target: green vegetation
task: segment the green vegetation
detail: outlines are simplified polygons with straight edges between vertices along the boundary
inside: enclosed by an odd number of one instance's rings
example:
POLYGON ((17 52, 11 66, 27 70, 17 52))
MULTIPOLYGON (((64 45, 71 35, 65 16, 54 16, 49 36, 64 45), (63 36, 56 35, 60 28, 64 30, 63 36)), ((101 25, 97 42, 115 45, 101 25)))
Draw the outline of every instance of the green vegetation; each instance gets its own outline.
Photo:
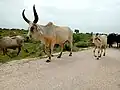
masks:
MULTIPOLYGON (((6 55, 3 55, 2 51, 1 50, 0 57, 0 63, 4 63, 12 60, 19 60, 24 58, 28 58, 39 57, 45 55, 43 51, 42 50, 42 44, 41 46, 40 41, 36 41, 32 40, 31 41, 25 42, 25 48, 29 51, 28 53, 26 52, 22 49, 19 55, 17 57, 16 54, 17 50, 10 50, 10 48, 8 54, 14 57, 11 58, 6 55)), ((73 44, 73 52, 79 51, 80 48, 85 48, 90 46, 91 44, 90 40, 91 36, 91 33, 79 33, 77 30, 75 34, 74 32, 73 39, 74 39, 73 44)), ((27 31, 22 29, 21 30, 17 29, 7 29, 3 28, 5 29, 0 28, 0 35, 1 37, 5 36, 9 36, 13 33, 11 32, 16 32, 17 35, 21 35, 25 37, 27 33, 27 31)), ((70 49, 69 44, 65 44, 64 51, 69 51, 70 49)), ((60 48, 57 44, 54 49, 54 52, 59 52, 60 50, 60 48)))

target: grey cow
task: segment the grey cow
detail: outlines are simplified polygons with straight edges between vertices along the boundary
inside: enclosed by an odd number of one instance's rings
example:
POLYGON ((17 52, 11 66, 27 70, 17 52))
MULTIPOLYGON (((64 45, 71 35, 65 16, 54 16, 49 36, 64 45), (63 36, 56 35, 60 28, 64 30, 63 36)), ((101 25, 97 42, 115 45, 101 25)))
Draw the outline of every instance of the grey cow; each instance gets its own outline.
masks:
POLYGON ((63 51, 63 47, 65 43, 65 42, 69 42, 70 44, 71 50, 69 56, 72 56, 72 48, 73 42, 72 44, 73 40, 73 32, 69 27, 57 26, 55 25, 51 22, 50 22, 46 25, 41 25, 37 24, 39 18, 38 17, 35 7, 35 6, 34 4, 33 9, 35 20, 32 22, 27 19, 24 14, 25 8, 22 13, 23 18, 29 25, 29 30, 27 36, 28 38, 32 38, 31 37, 37 40, 41 40, 39 41, 43 42, 41 43, 45 45, 45 51, 47 54, 49 58, 46 62, 50 62, 51 61, 51 57, 53 52, 53 49, 55 44, 59 44, 61 47, 61 52, 58 57, 59 59, 61 56, 63 51), (48 53, 46 48, 48 48, 49 52, 48 53))
MULTIPOLYGON (((0 38, 0 47, 3 51, 3 55, 7 54, 9 57, 10 57, 7 53, 7 49, 14 49, 14 51, 17 47, 18 49, 18 53, 17 54, 18 56, 21 50, 21 47, 24 46, 24 38, 23 37, 18 35, 19 36, 14 36, 12 37, 8 36, 0 38)), ((27 48, 26 51, 27 52, 28 52, 27 48)))

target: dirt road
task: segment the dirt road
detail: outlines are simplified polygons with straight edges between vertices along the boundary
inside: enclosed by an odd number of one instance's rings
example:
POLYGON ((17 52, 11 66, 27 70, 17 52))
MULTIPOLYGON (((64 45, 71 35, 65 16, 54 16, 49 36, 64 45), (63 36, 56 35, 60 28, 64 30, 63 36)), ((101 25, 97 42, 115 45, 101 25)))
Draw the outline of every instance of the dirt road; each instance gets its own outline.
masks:
POLYGON ((116 49, 107 49, 107 55, 99 60, 96 60, 93 56, 92 49, 88 50, 87 50, 79 52, 73 52, 73 56, 71 57, 68 56, 68 54, 63 55, 61 59, 54 57, 52 62, 48 63, 45 62, 46 59, 30 61, 30 62, 18 64, 2 65, 0 67, 0 90, 120 90, 120 50, 116 49))

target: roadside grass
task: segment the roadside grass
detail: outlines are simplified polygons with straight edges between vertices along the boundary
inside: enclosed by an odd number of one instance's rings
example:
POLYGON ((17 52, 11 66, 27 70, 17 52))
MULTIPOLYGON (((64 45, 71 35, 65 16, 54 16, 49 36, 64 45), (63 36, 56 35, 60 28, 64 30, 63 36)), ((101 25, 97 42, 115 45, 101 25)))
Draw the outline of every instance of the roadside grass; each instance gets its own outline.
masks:
MULTIPOLYGON (((4 63, 9 62, 15 60, 19 60, 27 58, 31 58, 40 57, 40 58, 46 54, 42 51, 42 47, 39 40, 39 43, 38 41, 30 40, 32 41, 25 42, 25 47, 23 48, 25 48, 29 51, 27 52, 26 52, 22 49, 19 55, 17 56, 16 57, 17 50, 9 50, 8 54, 13 57, 11 58, 6 55, 3 55, 1 50, 0 57, 0 63, 4 63)), ((88 32, 87 34, 85 33, 81 33, 75 34, 74 32, 73 38, 74 42, 73 40, 73 52, 78 52, 76 51, 84 50, 84 48, 89 48, 87 47, 91 46, 91 42, 90 41, 91 36, 88 32)), ((17 29, 9 30, 3 29, 1 30, 0 31, 0 35, 1 37, 5 36, 9 36, 13 31, 16 32, 17 35, 21 35, 25 37, 27 33, 27 31, 25 30, 15 30, 17 29)), ((56 46, 55 44, 54 53, 60 52, 60 48, 57 44, 56 46)), ((64 49, 64 51, 70 51, 70 47, 69 44, 65 44, 64 49)))

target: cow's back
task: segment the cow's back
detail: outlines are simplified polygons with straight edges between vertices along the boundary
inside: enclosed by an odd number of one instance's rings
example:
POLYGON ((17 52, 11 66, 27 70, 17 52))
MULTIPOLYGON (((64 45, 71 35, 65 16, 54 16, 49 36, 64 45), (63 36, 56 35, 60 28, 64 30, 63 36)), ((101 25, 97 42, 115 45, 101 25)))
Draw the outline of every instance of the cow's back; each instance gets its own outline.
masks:
POLYGON ((55 42, 57 44, 64 43, 66 40, 71 41, 73 38, 73 31, 68 27, 62 27, 64 26, 60 27, 62 26, 57 26, 51 23, 48 23, 47 25, 43 27, 44 29, 43 31, 44 35, 45 39, 46 37, 45 41, 46 39, 47 41, 47 37, 51 42, 51 40, 55 42))
POLYGON ((18 43, 15 41, 17 40, 13 39, 9 38, 11 37, 4 37, 1 39, 0 46, 1 48, 11 46, 18 43))
POLYGON ((68 27, 63 27, 57 26, 57 28, 56 26, 54 30, 56 34, 56 42, 65 42, 66 40, 71 41, 73 38, 73 31, 68 27))
POLYGON ((107 46, 107 36, 105 35, 100 35, 101 41, 102 39, 102 44, 107 46))

